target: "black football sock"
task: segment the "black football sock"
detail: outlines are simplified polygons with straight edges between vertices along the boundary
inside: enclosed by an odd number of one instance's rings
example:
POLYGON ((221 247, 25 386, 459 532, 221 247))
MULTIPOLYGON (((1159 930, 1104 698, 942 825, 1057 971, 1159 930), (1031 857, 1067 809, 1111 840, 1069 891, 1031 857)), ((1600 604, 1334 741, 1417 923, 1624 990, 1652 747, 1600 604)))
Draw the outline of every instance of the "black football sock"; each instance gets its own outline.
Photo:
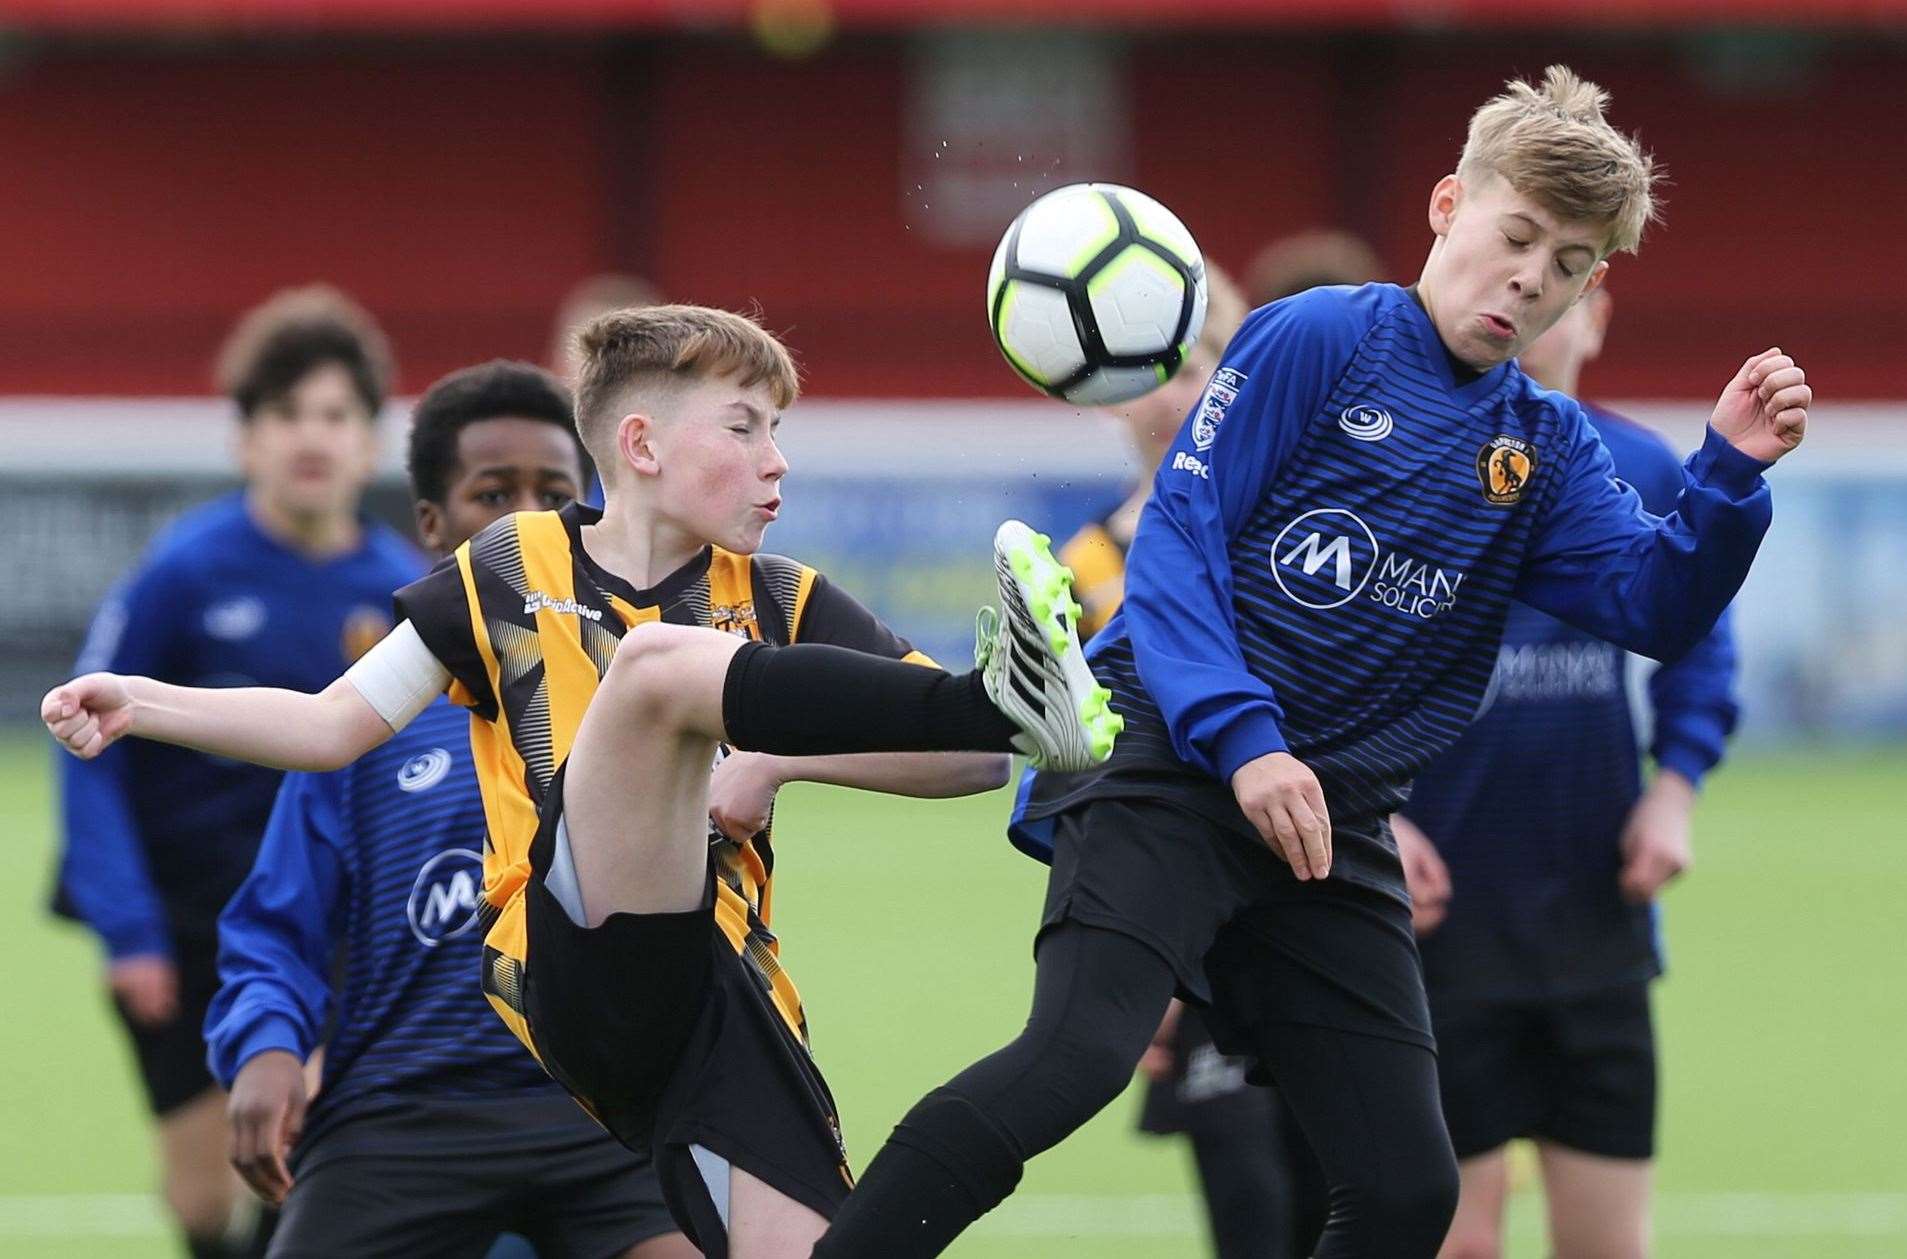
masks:
POLYGON ((743 750, 791 756, 881 752, 963 751, 1009 752, 1018 729, 988 699, 979 672, 956 674, 830 645, 801 643, 782 647, 750 642, 734 655, 726 674, 722 716, 728 743, 743 750))
POLYGON ((1018 1185, 1024 1160, 1011 1136, 968 1100, 944 1088, 929 1094, 904 1117, 861 1177, 812 1254, 814 1259, 915 1259, 940 1255, 966 1227, 997 1205, 1018 1185))

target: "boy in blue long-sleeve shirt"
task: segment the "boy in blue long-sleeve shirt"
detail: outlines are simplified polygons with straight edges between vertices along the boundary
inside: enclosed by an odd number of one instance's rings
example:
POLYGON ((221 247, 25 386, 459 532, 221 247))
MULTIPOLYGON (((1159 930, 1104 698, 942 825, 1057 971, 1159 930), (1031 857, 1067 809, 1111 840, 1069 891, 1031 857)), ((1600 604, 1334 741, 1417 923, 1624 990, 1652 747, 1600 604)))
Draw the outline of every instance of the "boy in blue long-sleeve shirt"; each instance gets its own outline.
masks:
POLYGON ((1330 1183, 1332 1212, 1316 1254, 1404 1259, 1436 1253, 1456 1202, 1457 1170, 1441 1115, 1430 1023, 1399 861, 1386 824, 1416 773, 1463 729, 1481 702, 1512 597, 1647 655, 1677 656, 1706 634, 1742 581, 1771 515, 1761 471, 1800 442, 1811 397, 1802 371, 1777 350, 1750 358, 1727 385, 1669 518, 1647 514, 1576 403, 1530 382, 1511 360, 1603 278, 1610 253, 1635 247, 1651 211, 1651 162, 1603 118, 1604 93, 1558 66, 1538 85, 1516 83, 1474 115, 1462 161, 1433 189, 1427 216, 1435 237, 1417 285, 1314 290, 1257 311, 1239 333, 1159 472, 1131 551, 1124 607, 1089 653, 1127 727, 1103 770, 1036 782, 1014 832, 1022 845, 1052 854, 1032 1013, 1021 1037, 924 1099, 902 1120, 815 1251, 816 1257, 933 1255, 1014 1188, 1026 1159, 1056 1143, 1121 1092, 1175 989, 1206 1005, 1218 1048, 1252 1056, 1288 1099, 1330 1183))
MULTIPOLYGON (((1649 1251, 1649 1198, 1656 1112, 1656 1052, 1647 987, 1662 970, 1654 898, 1689 862, 1689 814, 1697 786, 1720 759, 1736 719, 1734 646, 1727 615, 1686 655, 1653 671, 1648 683, 1653 778, 1645 789, 1622 649, 1520 604, 1511 610, 1482 712, 1460 740, 1421 772, 1405 810, 1392 820, 1413 903, 1440 1060, 1442 1105, 1459 1163, 1462 1190, 1446 1249, 1457 1254, 1500 1254, 1509 1139, 1528 1136, 1538 1143, 1554 1253, 1637 1257, 1649 1251)), ((1585 407, 1620 476, 1653 513, 1670 514, 1683 484, 1679 463, 1655 434, 1617 415, 1585 407)), ((1518 361, 1525 371, 1551 387, 1573 394, 1581 364, 1598 352, 1610 302, 1601 290, 1578 305, 1518 361)))
MULTIPOLYGON (((286 1205, 270 1252, 275 1256, 477 1252, 503 1231, 527 1236, 546 1254, 685 1258, 696 1253, 674 1228, 649 1161, 626 1150, 577 1107, 490 1011, 476 978, 481 966, 480 894, 486 822, 470 745, 468 714, 441 698, 401 732, 351 766, 328 774, 287 774, 254 868, 220 919, 220 987, 206 1026, 212 1069, 231 1092, 234 1163, 260 1196, 286 1205), (303 1067, 334 1012, 320 1089, 308 1110, 303 1067), (347 969, 333 990, 332 957, 341 945, 347 969)), ((498 362, 453 373, 425 394, 414 412, 410 464, 420 535, 440 555, 511 511, 551 511, 572 499, 586 480, 567 395, 546 373, 524 364, 498 362)))
MULTIPOLYGON (((195 685, 318 687, 364 652, 391 628, 390 592, 422 572, 423 556, 396 533, 358 515, 359 499, 375 467, 375 423, 391 368, 382 336, 362 311, 329 289, 281 293, 240 322, 221 357, 221 385, 235 402, 244 490, 192 510, 170 525, 101 606, 82 652, 79 669, 124 669, 195 685)), ((166 1202, 195 1256, 242 1251, 249 1200, 226 1164, 222 1097, 206 1069, 202 1023, 217 982, 214 962, 217 915, 250 868, 281 776, 274 771, 156 743, 139 743, 87 762, 61 757, 62 852, 55 909, 86 922, 104 942, 115 1006, 126 1028, 159 1130, 166 1202)))

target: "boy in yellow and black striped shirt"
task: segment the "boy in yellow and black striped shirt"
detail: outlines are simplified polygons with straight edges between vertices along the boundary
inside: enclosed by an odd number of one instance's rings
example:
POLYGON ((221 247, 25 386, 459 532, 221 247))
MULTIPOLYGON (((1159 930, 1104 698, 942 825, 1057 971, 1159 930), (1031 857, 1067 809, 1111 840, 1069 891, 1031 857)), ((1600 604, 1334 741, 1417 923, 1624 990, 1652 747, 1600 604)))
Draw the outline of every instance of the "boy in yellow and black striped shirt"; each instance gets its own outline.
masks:
POLYGON ((128 733, 292 768, 331 769, 381 742, 445 690, 473 712, 472 743, 487 816, 484 986, 493 1006, 570 1093, 627 1145, 652 1151, 672 1214, 706 1255, 719 1259, 734 1245, 769 1259, 805 1256, 850 1187, 833 1104, 806 1048, 805 1015, 770 932, 773 855, 764 822, 774 783, 792 776, 914 795, 961 794, 1000 782, 1009 749, 1062 769, 1103 762, 1118 726, 1079 651, 1068 577, 1037 534, 1008 521, 994 540, 1004 613, 986 625, 974 674, 942 672, 810 568, 758 552, 787 471, 774 431, 797 386, 788 352, 750 319, 702 307, 660 306, 605 314, 580 333, 579 432, 604 476, 606 508, 512 515, 481 532, 425 578, 398 593, 399 628, 322 694, 170 687, 139 678, 92 674, 49 692, 41 715, 68 749, 88 757, 128 733))

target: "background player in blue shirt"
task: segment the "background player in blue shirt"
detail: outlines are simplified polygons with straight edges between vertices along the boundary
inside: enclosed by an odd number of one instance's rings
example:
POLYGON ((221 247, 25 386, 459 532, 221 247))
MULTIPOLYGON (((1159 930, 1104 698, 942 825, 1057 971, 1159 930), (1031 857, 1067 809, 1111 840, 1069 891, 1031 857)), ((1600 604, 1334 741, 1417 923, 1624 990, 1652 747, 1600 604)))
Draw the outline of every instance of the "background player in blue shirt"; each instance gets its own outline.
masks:
MULTIPOLYGON (((1520 604, 1511 610, 1482 713, 1460 740, 1419 775, 1406 809, 1392 820, 1412 896, 1440 1060, 1442 1104, 1459 1162, 1462 1189, 1445 1254, 1459 1256, 1498 1255, 1509 1177, 1504 1145, 1515 1137, 1534 1137, 1540 1154, 1554 1254, 1640 1259, 1649 1249, 1649 1197, 1656 1109, 1656 1061, 1647 984, 1662 970, 1653 898, 1688 865, 1690 812, 1698 783, 1719 760, 1736 719, 1734 647, 1726 616, 1690 653, 1653 671, 1649 684, 1655 776, 1643 788, 1623 650, 1520 604)), ((1652 512, 1671 512, 1682 481, 1679 463, 1656 435, 1614 414, 1585 408, 1612 456, 1615 470, 1652 512)), ((1585 299, 1518 359, 1522 369, 1546 385, 1573 395, 1581 364, 1597 355, 1611 307, 1600 290, 1585 299)))
MULTIPOLYGON (((390 372, 388 348, 369 316, 334 291, 314 288, 283 293, 245 316, 223 350, 218 375, 240 418, 236 447, 246 488, 188 512, 168 527, 99 609, 77 668, 133 671, 192 685, 318 688, 390 630, 390 592, 422 572, 422 556, 398 534, 359 515, 360 497, 375 468, 376 424, 390 372)), ((63 852, 55 908, 86 922, 105 943, 114 1003, 128 1031, 159 1132, 165 1199, 195 1256, 243 1252, 256 1210, 227 1164, 222 1097, 206 1069, 201 1027, 215 987, 216 916, 250 869, 281 775, 277 772, 154 742, 117 748, 91 762, 60 758, 63 852)))
MULTIPOLYGON (((543 1254, 664 1259, 697 1254, 674 1228, 649 1162, 627 1151, 571 1101, 489 1009, 479 983, 482 936, 478 916, 486 822, 470 748, 468 713, 441 698, 390 741, 341 771, 287 774, 254 869, 221 918, 220 988, 206 1027, 212 1068, 231 1091, 233 1162, 258 1194, 285 1207, 270 1250, 274 1256, 478 1254, 502 1231, 528 1236, 543 1254), (321 1087, 308 1111, 303 1067, 334 1012, 321 1087), (348 968, 334 993, 331 959, 342 945, 348 968)), ((425 393, 414 414, 409 460, 420 536, 433 552, 444 555, 487 524, 514 511, 549 511, 570 501, 585 482, 585 462, 567 394, 544 371, 500 361, 454 373, 425 393)))
POLYGON ((1604 93, 1555 66, 1540 85, 1517 83, 1475 113, 1458 171, 1436 183, 1427 208, 1434 239, 1415 288, 1316 289, 1257 311, 1242 328, 1159 472, 1130 554, 1124 605, 1089 653, 1126 726, 1105 767, 1069 777, 1040 775, 1013 829, 1022 846, 1053 855, 1030 1019, 1021 1037, 923 1099, 899 1124, 815 1251, 816 1257, 933 1255, 1014 1188, 1026 1159, 1058 1142, 1122 1091, 1175 990, 1205 1005, 1218 1048, 1252 1055, 1293 1109, 1330 1185, 1331 1213, 1316 1254, 1409 1259, 1437 1252, 1457 1200, 1457 1170, 1440 1109, 1431 1027, 1401 871, 1387 824, 1417 772, 1460 733, 1481 702, 1512 597, 1649 655, 1675 657, 1705 636, 1741 583, 1771 516, 1761 471, 1801 441, 1811 393, 1794 361, 1774 349, 1745 362, 1726 386, 1670 518, 1647 514, 1576 403, 1530 382, 1511 360, 1604 277, 1610 253, 1635 248, 1652 213, 1652 163, 1603 117, 1604 93))

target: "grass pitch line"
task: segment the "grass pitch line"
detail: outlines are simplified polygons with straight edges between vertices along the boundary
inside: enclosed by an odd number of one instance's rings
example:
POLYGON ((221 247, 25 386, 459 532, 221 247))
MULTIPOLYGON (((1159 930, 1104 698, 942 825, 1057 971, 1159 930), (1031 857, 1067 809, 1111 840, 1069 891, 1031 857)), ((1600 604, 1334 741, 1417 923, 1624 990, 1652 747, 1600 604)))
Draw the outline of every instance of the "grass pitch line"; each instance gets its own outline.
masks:
POLYGON ((170 1233, 159 1198, 149 1194, 77 1194, 0 1195, 0 1238, 160 1237, 170 1233))

